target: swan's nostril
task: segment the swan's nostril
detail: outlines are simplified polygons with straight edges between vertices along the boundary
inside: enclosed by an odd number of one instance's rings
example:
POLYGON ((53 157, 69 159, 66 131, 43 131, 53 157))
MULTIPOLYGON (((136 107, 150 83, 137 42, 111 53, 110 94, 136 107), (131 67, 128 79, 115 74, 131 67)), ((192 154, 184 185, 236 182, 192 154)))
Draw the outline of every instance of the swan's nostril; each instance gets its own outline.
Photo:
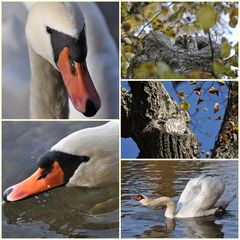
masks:
POLYGON ((87 117, 91 117, 95 115, 97 111, 97 109, 95 105, 92 100, 88 99, 86 102, 86 110, 83 114, 87 117))
POLYGON ((7 189, 6 189, 3 194, 3 199, 5 202, 9 202, 8 198, 7 200, 8 195, 12 192, 13 188, 11 187, 7 189))

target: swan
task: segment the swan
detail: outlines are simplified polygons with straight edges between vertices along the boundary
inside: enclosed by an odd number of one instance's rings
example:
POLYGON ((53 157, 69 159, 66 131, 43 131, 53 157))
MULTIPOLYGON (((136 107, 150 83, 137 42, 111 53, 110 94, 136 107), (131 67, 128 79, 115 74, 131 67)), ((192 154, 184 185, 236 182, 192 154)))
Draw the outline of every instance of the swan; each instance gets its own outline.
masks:
POLYGON ((37 159, 38 168, 36 172, 26 179, 19 183, 10 187, 3 192, 3 197, 6 202, 16 201, 24 199, 28 197, 36 195, 42 192, 62 185, 86 187, 91 188, 104 186, 118 181, 119 167, 118 155, 119 155, 118 145, 119 131, 119 125, 117 120, 113 120, 103 125, 96 127, 83 129, 73 133, 62 139, 58 143, 51 147, 51 149, 37 159))
POLYGON ((225 190, 225 185, 219 177, 213 176, 203 175, 203 174, 198 177, 190 179, 180 197, 176 208, 173 201, 168 197, 161 197, 154 199, 148 197, 144 195, 138 195, 133 197, 134 200, 139 201, 143 205, 149 207, 166 206, 165 217, 168 218, 187 218, 200 217, 220 214, 223 213, 232 200, 237 196, 235 195, 228 199, 222 200, 220 198, 225 190))
MULTIPOLYGON (((20 118, 17 114, 8 114, 14 104, 21 106, 21 110, 16 110, 16 105, 13 110, 19 112, 27 105, 27 100, 21 101, 20 97, 28 94, 27 84, 26 80, 22 81, 15 85, 14 78, 21 78, 21 72, 27 72, 29 67, 24 65, 20 69, 16 67, 17 63, 13 66, 8 54, 13 54, 12 58, 19 58, 18 62, 25 61, 19 53, 9 50, 12 48, 17 48, 21 49, 21 44, 17 42, 17 46, 8 44, 9 36, 13 33, 18 37, 20 30, 14 30, 8 29, 16 26, 22 28, 15 22, 26 22, 25 33, 30 62, 31 73, 30 96, 30 112, 31 118, 81 118, 90 117, 95 115, 95 118, 118 118, 118 59, 116 47, 109 33, 104 19, 96 5, 92 3, 38 3, 33 5, 30 9, 28 16, 23 16, 11 9, 11 18, 3 15, 4 19, 6 36, 3 40, 3 48, 7 47, 3 55, 3 103, 4 117, 20 118), (70 97, 71 103, 67 102, 70 97), (16 68, 16 73, 12 71, 16 68), (81 116, 77 113, 82 112, 81 116), (5 82, 9 79, 9 83, 5 82)), ((21 118, 27 118, 25 109, 24 114, 20 113, 21 118)), ((5 4, 4 11, 7 5, 10 8, 15 6, 5 4)), ((22 78, 28 77, 25 73, 22 78)))

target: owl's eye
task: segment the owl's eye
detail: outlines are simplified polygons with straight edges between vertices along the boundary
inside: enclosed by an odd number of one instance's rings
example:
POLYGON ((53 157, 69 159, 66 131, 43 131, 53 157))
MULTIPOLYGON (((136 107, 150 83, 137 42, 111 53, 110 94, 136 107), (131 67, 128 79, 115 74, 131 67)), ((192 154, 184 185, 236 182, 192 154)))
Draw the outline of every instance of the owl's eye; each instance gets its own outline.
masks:
POLYGON ((51 28, 47 26, 46 29, 46 31, 50 34, 52 34, 52 29, 51 28))

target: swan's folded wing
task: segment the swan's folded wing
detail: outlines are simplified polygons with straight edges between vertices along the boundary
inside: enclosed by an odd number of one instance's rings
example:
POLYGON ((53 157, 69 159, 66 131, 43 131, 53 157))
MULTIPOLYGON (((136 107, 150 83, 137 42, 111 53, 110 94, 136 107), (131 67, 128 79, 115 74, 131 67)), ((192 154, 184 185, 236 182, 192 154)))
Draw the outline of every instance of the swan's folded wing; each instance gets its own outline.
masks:
POLYGON ((176 211, 178 212, 178 211, 182 206, 183 205, 191 201, 199 194, 201 190, 201 186, 203 179, 207 177, 206 175, 200 175, 199 177, 193 178, 189 180, 187 184, 180 197, 178 202, 176 211))
POLYGON ((190 201, 185 203, 179 210, 179 214, 181 215, 185 215, 187 214, 193 216, 202 216, 214 214, 214 213, 216 206, 217 201, 219 200, 223 193, 225 188, 224 183, 217 177, 206 176, 201 180, 200 185, 200 190, 198 194, 190 201))

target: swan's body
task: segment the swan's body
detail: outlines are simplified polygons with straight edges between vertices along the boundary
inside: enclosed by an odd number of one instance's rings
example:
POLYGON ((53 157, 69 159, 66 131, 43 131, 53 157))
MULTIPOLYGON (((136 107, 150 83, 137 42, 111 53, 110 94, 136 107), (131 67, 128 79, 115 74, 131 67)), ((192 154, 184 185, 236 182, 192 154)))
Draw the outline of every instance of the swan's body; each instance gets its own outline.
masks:
POLYGON ((139 195, 132 198, 138 201, 142 204, 149 207, 166 206, 165 217, 170 218, 185 218, 200 217, 205 216, 214 215, 224 210, 228 206, 235 196, 233 198, 226 200, 222 200, 220 199, 224 191, 225 187, 224 183, 217 177, 208 176, 204 175, 200 175, 200 176, 196 178, 190 179, 181 195, 176 207, 175 204, 170 198, 166 197, 162 197, 154 199, 148 197, 144 195, 139 195))
MULTIPOLYGON (((32 77, 30 92, 31 118, 64 118, 68 117, 68 93, 77 111, 70 104, 70 118, 84 118, 78 111, 82 111, 87 116, 92 116, 96 112, 95 118, 118 118, 118 60, 116 48, 107 28, 103 17, 95 4, 89 3, 42 3, 34 5, 29 14, 26 29, 26 35, 30 58, 31 72, 31 79, 32 77), (54 53, 50 35, 46 30, 46 26, 52 25, 51 29, 62 33, 68 37, 78 39, 79 34, 85 29, 88 51, 86 61, 90 75, 87 73, 84 78, 87 79, 87 88, 85 85, 85 92, 81 92, 81 96, 76 97, 76 93, 67 86, 65 80, 66 76, 57 64, 57 54, 54 53), (96 113, 100 105, 100 101, 97 93, 99 93, 102 104, 100 110, 96 113), (91 107, 87 107, 87 99, 91 99, 90 103, 91 107), (86 114, 86 108, 93 109, 86 114), (93 83, 97 89, 94 91, 93 83)), ((19 39, 19 34, 24 35, 24 31, 23 26, 26 20, 26 14, 15 13, 12 8, 9 15, 4 17, 4 25, 8 38, 3 40, 3 108, 3 113, 5 118, 27 118, 28 98, 28 90, 26 78, 29 78, 27 61, 26 56, 26 43, 22 44, 24 38, 20 36, 20 41, 13 44, 8 44, 9 36, 13 35, 13 38, 19 39), (18 30, 12 30, 7 28, 17 26, 18 30), (9 58, 9 53, 14 59, 13 63, 9 58), (23 62, 25 63, 20 69, 19 65, 23 62), (10 112, 11 108, 14 113, 10 112), (18 104, 18 108, 14 107, 18 104)), ((82 91, 84 84, 77 86, 78 92, 82 91)), ((85 46, 79 46, 79 51, 83 50, 85 46)), ((13 3, 4 6, 4 7, 12 5, 14 9, 13 3)), ((71 46, 69 46, 70 52, 71 55, 71 46)))
POLYGON ((71 134, 60 141, 47 152, 38 159, 38 163, 39 169, 31 176, 25 180, 7 189, 4 193, 4 199, 7 201, 17 201, 61 185, 71 186, 94 187, 98 187, 110 184, 118 181, 118 139, 119 129, 117 121, 113 121, 98 127, 84 129, 71 134))

